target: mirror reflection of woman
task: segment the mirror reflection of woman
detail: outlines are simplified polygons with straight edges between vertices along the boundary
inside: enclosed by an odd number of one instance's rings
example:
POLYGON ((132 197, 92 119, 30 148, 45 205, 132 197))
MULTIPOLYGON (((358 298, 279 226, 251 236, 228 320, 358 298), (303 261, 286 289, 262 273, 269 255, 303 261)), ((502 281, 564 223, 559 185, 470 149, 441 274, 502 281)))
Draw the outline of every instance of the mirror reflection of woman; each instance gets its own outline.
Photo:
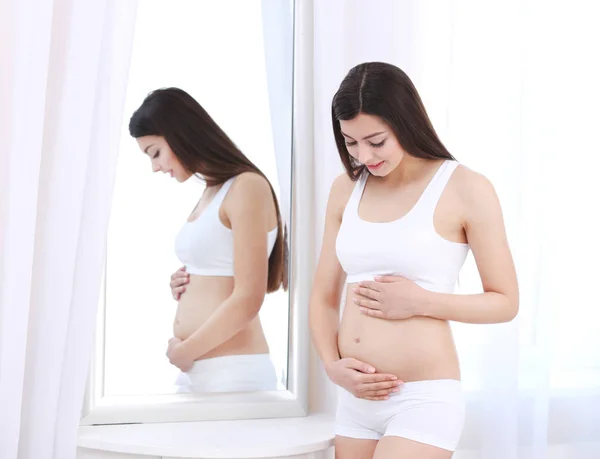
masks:
POLYGON ((483 176, 457 163, 437 136, 414 85, 403 71, 390 64, 373 62, 358 65, 346 75, 332 101, 332 118, 335 141, 345 171, 332 185, 326 214, 324 238, 311 296, 310 321, 313 339, 330 379, 340 387, 335 426, 336 456, 340 459, 449 459, 457 445, 463 429, 465 406, 459 363, 449 321, 477 324, 511 321, 518 312, 518 286, 512 258, 508 245, 500 205, 492 184, 483 176), (473 252, 485 293, 469 295, 454 294, 454 287, 469 250, 473 252), (342 318, 339 322, 340 302, 344 290, 346 297, 342 318))
POLYGON ((177 382, 179 392, 208 392, 277 390, 277 381, 268 346, 258 315, 266 294, 286 286, 286 269, 284 233, 275 192, 265 175, 243 154, 195 99, 181 89, 167 88, 151 92, 131 117, 129 131, 151 162, 153 172, 166 173, 181 183, 196 175, 207 183, 205 190, 176 237, 174 251, 184 266, 175 274, 177 288, 172 293, 178 304, 173 327, 173 337, 168 341, 167 358, 182 371, 177 382))

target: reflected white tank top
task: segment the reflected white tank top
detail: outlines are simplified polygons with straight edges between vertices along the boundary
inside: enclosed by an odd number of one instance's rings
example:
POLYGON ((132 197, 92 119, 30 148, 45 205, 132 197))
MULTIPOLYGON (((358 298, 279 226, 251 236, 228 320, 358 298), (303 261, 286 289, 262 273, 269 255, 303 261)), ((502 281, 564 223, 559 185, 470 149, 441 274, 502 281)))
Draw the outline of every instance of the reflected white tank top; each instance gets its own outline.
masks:
POLYGON ((434 213, 438 202, 452 174, 458 165, 456 161, 446 160, 439 168, 414 206, 405 216, 391 222, 383 223, 368 222, 358 216, 359 205, 369 174, 366 170, 358 180, 345 208, 336 243, 336 252, 341 265, 347 275, 347 283, 355 283, 364 280, 372 280, 375 275, 399 275, 411 280, 427 290, 443 293, 453 293, 460 272, 469 250, 468 244, 449 241, 441 237, 435 230, 433 222, 434 213))
MULTIPOLYGON (((223 225, 219 217, 219 212, 222 203, 235 178, 233 177, 224 183, 200 216, 191 222, 186 222, 178 234, 175 241, 175 252, 180 261, 184 264, 188 273, 197 275, 214 276, 234 276, 234 260, 233 231, 223 225)), ((277 226, 268 233, 267 249, 270 256, 277 238, 277 226)))

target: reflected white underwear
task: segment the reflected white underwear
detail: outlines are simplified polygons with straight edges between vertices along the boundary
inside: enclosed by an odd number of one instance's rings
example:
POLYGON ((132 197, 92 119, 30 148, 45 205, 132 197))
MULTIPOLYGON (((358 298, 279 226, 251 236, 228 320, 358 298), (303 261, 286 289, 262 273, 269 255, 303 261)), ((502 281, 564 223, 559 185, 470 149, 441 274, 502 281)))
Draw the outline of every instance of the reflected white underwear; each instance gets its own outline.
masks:
POLYGON ((401 437, 454 452, 462 433, 465 415, 465 402, 461 382, 456 380, 446 379, 410 382, 404 383, 399 392, 390 394, 387 400, 375 401, 357 398, 340 387, 334 434, 352 438, 378 440, 384 436, 394 436, 401 437))
POLYGON ((277 379, 275 369, 269 354, 251 354, 249 355, 230 355, 200 360, 196 361, 191 369, 187 372, 181 372, 175 383, 178 387, 177 393, 224 392, 277 390, 277 379))

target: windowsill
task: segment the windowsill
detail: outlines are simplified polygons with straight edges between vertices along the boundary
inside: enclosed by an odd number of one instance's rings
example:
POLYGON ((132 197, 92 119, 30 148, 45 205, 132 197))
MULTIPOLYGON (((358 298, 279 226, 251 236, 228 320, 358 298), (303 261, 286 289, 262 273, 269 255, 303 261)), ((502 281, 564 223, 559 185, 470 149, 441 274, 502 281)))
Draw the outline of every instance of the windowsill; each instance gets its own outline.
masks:
POLYGON ((78 446, 82 448, 120 453, 159 456, 166 456, 174 458, 207 458, 220 459, 282 457, 314 453, 327 450, 333 445, 333 418, 327 415, 317 414, 305 417, 225 421, 216 421, 89 426, 79 426, 78 446))

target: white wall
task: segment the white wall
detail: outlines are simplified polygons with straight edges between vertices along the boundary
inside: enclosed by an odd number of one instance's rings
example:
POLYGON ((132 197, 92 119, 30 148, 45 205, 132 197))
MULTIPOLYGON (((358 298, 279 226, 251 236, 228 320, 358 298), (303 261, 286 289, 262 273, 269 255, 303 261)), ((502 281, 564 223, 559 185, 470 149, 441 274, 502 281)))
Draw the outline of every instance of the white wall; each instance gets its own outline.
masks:
MULTIPOLYGON (((600 443, 579 443, 581 444, 557 445, 549 447, 547 456, 545 456, 545 459, 597 459, 600 455, 600 443)), ((484 459, 480 453, 472 451, 457 451, 453 457, 453 459, 484 459)), ((523 458, 530 458, 534 457, 533 453, 529 450, 525 448, 520 451, 520 456, 523 458)))
MULTIPOLYGON (((311 155, 313 159, 314 183, 312 188, 314 203, 314 255, 316 264, 321 242, 325 209, 329 188, 335 177, 343 172, 332 135, 330 113, 331 98, 348 70, 353 66, 364 61, 388 61, 397 64, 412 77, 418 87, 427 86, 429 92, 422 94, 427 106, 427 101, 445 95, 444 89, 429 81, 421 81, 424 74, 435 74, 435 69, 442 73, 447 62, 443 58, 450 55, 444 44, 427 42, 427 31, 415 31, 410 28, 417 21, 412 21, 412 15, 421 14, 417 9, 418 2, 409 0, 388 1, 384 0, 372 0, 365 8, 366 2, 332 0, 325 2, 304 0, 297 6, 296 23, 298 40, 297 45, 297 99, 305 105, 302 113, 312 113, 311 120, 301 119, 295 133, 297 154, 311 155), (436 69, 423 68, 411 50, 426 48, 429 53, 435 53, 441 58, 432 60, 428 65, 436 65, 436 69), (388 17, 394 17, 394 21, 386 20, 381 11, 388 11, 388 17)), ((335 389, 326 377, 317 356, 313 348, 310 361, 309 408, 313 412, 335 413, 335 389)), ((547 452, 547 459, 590 458, 600 457, 600 443, 551 444, 547 452)), ((444 140, 446 115, 432 107, 430 115, 437 130, 444 140)), ((455 454, 456 459, 483 459, 479 452, 466 450, 455 454)), ((524 450, 519 452, 519 456, 525 458, 534 457, 534 453, 524 450)), ((437 27, 435 17, 428 21, 429 27, 437 27)), ((506 165, 500 165, 498 174, 504 174, 506 165)), ((559 434, 555 441, 562 441, 559 434)))

